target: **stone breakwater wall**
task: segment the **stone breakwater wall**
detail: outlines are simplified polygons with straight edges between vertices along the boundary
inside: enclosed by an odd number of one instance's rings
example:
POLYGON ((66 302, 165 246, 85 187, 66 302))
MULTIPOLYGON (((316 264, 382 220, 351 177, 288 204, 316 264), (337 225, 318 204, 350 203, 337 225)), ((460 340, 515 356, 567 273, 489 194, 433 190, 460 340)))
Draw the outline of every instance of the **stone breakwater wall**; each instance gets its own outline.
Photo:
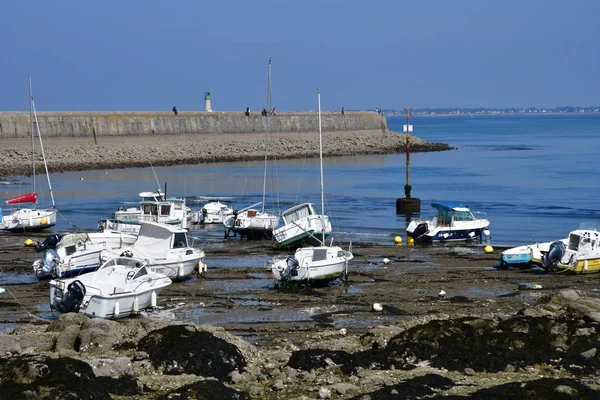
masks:
MULTIPOLYGON (((268 119, 255 112, 248 116, 240 112, 181 112, 176 117, 173 113, 155 112, 39 112, 37 118, 43 137, 82 137, 105 136, 126 136, 215 133, 225 134, 232 133, 248 133, 265 132, 268 119)), ((322 132, 349 131, 387 131, 386 117, 371 113, 347 113, 343 115, 336 113, 322 113, 322 132)), ((316 113, 281 113, 268 118, 270 132, 318 132, 318 119, 316 113)), ((0 112, 0 138, 22 138, 30 136, 31 125, 28 112, 0 112)))
MULTIPOLYGON (((44 145, 48 168, 51 172, 174 165, 255 160, 263 160, 265 153, 265 132, 267 119, 256 113, 248 117, 241 113, 184 113, 177 116, 165 113, 39 113, 38 119, 44 145)), ((328 157, 350 155, 385 154, 402 153, 406 151, 407 135, 388 131, 385 117, 372 113, 350 113, 346 115, 327 113, 322 115, 323 141, 323 156, 328 157)), ((319 157, 318 117, 316 113, 286 113, 269 118, 269 158, 282 159, 319 157)), ((31 143, 28 113, 6 113, 0 113, 0 176, 30 175, 31 143)), ((411 151, 437 151, 451 149, 447 144, 426 142, 411 135, 411 151)), ((42 156, 39 149, 36 153, 38 166, 35 170, 42 171, 42 156)))

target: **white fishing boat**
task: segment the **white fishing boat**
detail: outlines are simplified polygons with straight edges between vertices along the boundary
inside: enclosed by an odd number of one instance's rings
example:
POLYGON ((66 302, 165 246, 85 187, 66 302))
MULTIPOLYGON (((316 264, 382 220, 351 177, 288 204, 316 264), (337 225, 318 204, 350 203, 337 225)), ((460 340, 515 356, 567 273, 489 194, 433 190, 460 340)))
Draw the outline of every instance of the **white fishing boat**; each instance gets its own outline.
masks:
MULTIPOLYGON (((315 247, 304 247, 298 248, 293 256, 275 256, 267 265, 277 283, 285 285, 290 284, 300 284, 325 285, 339 278, 346 276, 348 272, 348 263, 353 257, 352 251, 347 251, 338 246, 326 246, 325 241, 325 233, 321 237, 313 236, 313 238, 320 241, 320 245, 315 247)), ((318 105, 318 120, 320 143, 320 169, 321 191, 321 217, 325 215, 324 208, 323 162, 322 149, 322 139, 320 93, 319 89, 317 93, 318 105)))
POLYGON ((92 317, 111 319, 127 317, 138 313, 143 310, 157 305, 157 297, 172 281, 163 274, 153 272, 144 260, 126 257, 116 257, 107 261, 96 271, 73 278, 50 280, 50 309, 63 313, 76 312, 92 317))
POLYGON ((195 248, 188 242, 188 231, 179 227, 153 222, 142 222, 137 239, 132 246, 117 250, 106 250, 102 251, 102 257, 109 258, 116 256, 128 255, 137 258, 146 260, 148 268, 154 272, 161 273, 174 280, 181 280, 196 272, 200 274, 206 271, 205 254, 203 250, 195 248))
POLYGON ((490 236, 489 228, 490 224, 488 220, 484 218, 477 218, 468 206, 464 204, 456 202, 434 202, 431 206, 437 210, 436 216, 431 220, 417 220, 411 221, 406 230, 408 236, 413 238, 415 242, 422 242, 429 243, 435 241, 449 241, 480 240, 490 236))
POLYGON ((137 236, 120 232, 106 230, 102 232, 54 234, 47 237, 42 243, 38 242, 34 247, 37 252, 43 252, 42 258, 37 260, 33 263, 33 271, 39 279, 62 278, 79 275, 96 270, 102 263, 102 251, 109 249, 118 249, 131 246, 137 240, 137 236))
POLYGON ((578 229, 571 232, 566 241, 558 241, 552 242, 547 253, 543 253, 534 247, 531 251, 532 257, 532 262, 540 263, 542 267, 551 272, 558 273, 570 273, 581 274, 596 273, 600 272, 600 232, 596 229, 578 229))
POLYGON ((110 230, 133 234, 138 234, 142 222, 154 222, 176 226, 187 229, 190 225, 190 220, 185 198, 171 197, 167 198, 163 192, 159 190, 156 192, 143 192, 139 193, 140 198, 139 207, 135 207, 120 209, 108 218, 100 220, 98 224, 98 230, 110 230))
POLYGON ((205 204, 202 209, 194 212, 192 218, 192 224, 219 224, 223 223, 225 217, 232 215, 234 210, 227 205, 218 201, 212 201, 205 204))
POLYGON ((278 228, 273 231, 274 246, 277 248, 294 247, 312 244, 316 244, 320 241, 314 238, 326 238, 332 233, 332 227, 330 222, 328 216, 318 214, 313 203, 303 203, 288 209, 282 213, 283 226, 278 228))
MULTIPOLYGON (((242 239, 265 239, 272 238, 273 230, 278 228, 280 219, 279 215, 271 214, 265 211, 267 173, 269 121, 269 113, 266 113, 265 158, 265 163, 263 179, 263 188, 262 201, 258 203, 239 211, 235 211, 224 219, 223 223, 225 227, 225 236, 230 237, 232 231, 235 236, 239 234, 242 239), (254 209, 257 205, 262 205, 260 210, 254 209)), ((268 86, 267 109, 271 111, 271 59, 269 59, 268 70, 268 86)))
POLYGON ((6 204, 12 206, 4 212, 0 208, 0 230, 12 232, 35 232, 50 228, 56 224, 57 211, 55 205, 50 178, 47 166, 44 149, 32 92, 31 81, 31 75, 29 75, 30 118, 31 123, 32 157, 32 175, 33 191, 29 193, 20 195, 7 200, 6 204), (41 151, 47 179, 52 206, 47 208, 41 207, 37 208, 38 195, 36 191, 36 165, 35 134, 36 130, 39 139, 41 151), (32 203, 31 207, 20 208, 22 204, 27 204, 32 203))

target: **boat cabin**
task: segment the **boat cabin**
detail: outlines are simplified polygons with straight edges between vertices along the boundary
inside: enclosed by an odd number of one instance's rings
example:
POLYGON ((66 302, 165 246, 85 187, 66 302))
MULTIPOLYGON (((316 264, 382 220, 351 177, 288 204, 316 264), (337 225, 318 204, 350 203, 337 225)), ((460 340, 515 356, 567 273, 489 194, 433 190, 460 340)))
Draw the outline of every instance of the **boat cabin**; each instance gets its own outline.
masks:
POLYGON ((282 214, 282 218, 285 225, 295 222, 299 220, 304 219, 311 215, 318 215, 315 209, 314 204, 310 203, 303 203, 291 208, 287 210, 282 214))
POLYGON ((437 214, 433 221, 436 226, 452 226, 454 222, 462 222, 475 221, 476 219, 469 207, 461 203, 455 202, 441 202, 439 203, 432 203, 432 207, 437 210, 437 214))

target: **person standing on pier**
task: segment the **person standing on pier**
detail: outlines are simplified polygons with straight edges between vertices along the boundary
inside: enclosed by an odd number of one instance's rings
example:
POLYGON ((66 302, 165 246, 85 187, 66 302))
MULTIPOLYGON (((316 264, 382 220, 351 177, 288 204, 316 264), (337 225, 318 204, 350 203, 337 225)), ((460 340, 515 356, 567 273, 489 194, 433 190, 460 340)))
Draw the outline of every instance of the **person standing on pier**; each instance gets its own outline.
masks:
POLYGON ((175 116, 179 115, 178 114, 178 112, 176 106, 174 106, 172 110, 175 116))

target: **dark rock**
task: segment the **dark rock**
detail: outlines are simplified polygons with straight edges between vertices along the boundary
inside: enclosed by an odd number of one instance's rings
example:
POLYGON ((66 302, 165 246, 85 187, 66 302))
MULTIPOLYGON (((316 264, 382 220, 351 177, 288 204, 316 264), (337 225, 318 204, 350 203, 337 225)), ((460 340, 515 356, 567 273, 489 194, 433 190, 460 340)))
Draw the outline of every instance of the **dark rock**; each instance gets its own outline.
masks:
POLYGON ((235 370, 240 371, 245 367, 247 363, 243 355, 236 346, 205 331, 198 331, 194 326, 186 325, 174 325, 149 332, 138 344, 138 351, 145 351, 156 368, 163 368, 165 374, 193 374, 208 377, 212 376, 222 380, 227 380, 230 373, 235 370))
POLYGON ((298 370, 309 371, 312 369, 324 368, 328 365, 326 360, 329 359, 336 364, 345 364, 350 358, 350 354, 344 351, 340 351, 317 349, 310 349, 308 350, 302 350, 293 352, 288 362, 287 366, 298 370))
POLYGON ((85 362, 66 357, 55 359, 44 356, 17 356, 9 359, 0 359, 0 393, 3 398, 20 399, 25 391, 29 393, 28 398, 39 399, 57 398, 70 399, 112 399, 111 394, 118 395, 135 395, 138 391, 137 381, 130 377, 116 379, 96 377, 91 367, 85 362))
MULTIPOLYGON (((582 400, 591 400, 600 398, 600 391, 591 389, 578 381, 573 379, 564 378, 560 379, 544 378, 526 382, 513 382, 493 387, 480 390, 471 394, 468 398, 471 400, 511 400, 521 398, 529 400, 571 400, 575 399, 582 400)), ((442 400, 465 400, 464 396, 445 396, 439 395, 429 399, 442 400)))
POLYGON ((454 383, 451 379, 435 374, 427 374, 422 376, 407 380, 399 384, 388 386, 376 391, 365 394, 361 394, 350 399, 357 400, 364 399, 366 395, 372 400, 407 399, 416 399, 431 395, 440 390, 446 390, 453 387, 454 383), (392 394, 392 391, 396 391, 396 394, 392 394))

